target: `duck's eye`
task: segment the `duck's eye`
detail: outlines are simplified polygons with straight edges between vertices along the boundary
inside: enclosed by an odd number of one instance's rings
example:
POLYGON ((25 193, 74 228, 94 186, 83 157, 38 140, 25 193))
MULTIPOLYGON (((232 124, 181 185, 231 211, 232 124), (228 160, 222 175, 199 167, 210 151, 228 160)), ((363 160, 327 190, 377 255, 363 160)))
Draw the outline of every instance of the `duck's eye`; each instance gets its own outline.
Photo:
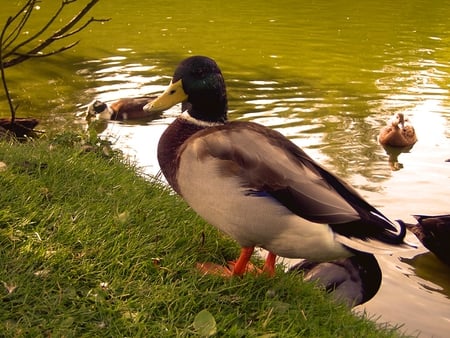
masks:
POLYGON ((177 90, 173 89, 168 93, 171 95, 175 94, 177 92, 175 91, 177 90))

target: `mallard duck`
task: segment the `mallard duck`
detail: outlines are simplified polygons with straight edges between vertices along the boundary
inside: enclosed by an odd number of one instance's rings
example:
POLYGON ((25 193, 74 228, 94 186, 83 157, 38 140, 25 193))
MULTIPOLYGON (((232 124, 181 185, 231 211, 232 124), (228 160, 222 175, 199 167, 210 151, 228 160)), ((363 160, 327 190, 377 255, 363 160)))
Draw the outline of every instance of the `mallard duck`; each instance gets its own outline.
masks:
POLYGON ((143 108, 149 111, 167 109, 181 101, 182 112, 163 133, 159 141, 157 155, 161 170, 171 187, 205 220, 230 236, 241 246, 240 256, 230 271, 225 267, 221 270, 223 275, 243 275, 256 245, 269 251, 263 270, 270 275, 274 274, 276 256, 295 258, 305 258, 315 261, 325 261, 349 257, 357 250, 361 251, 384 250, 402 246, 406 230, 403 222, 396 223, 391 221, 363 199, 351 186, 319 165, 302 150, 280 133, 257 123, 238 121, 229 122, 227 116, 227 94, 223 76, 215 61, 205 56, 194 56, 186 59, 179 64, 167 89, 156 99, 143 108))
POLYGON ((443 262, 450 266, 450 215, 431 216, 415 215, 417 222, 417 224, 406 224, 408 229, 415 234, 415 235, 429 251, 433 253, 443 262))
POLYGON ((109 120, 119 120, 117 121, 143 119, 158 115, 160 112, 156 111, 150 112, 143 110, 143 107, 156 98, 156 96, 146 96, 144 97, 126 98, 122 98, 110 104, 97 100, 95 100, 89 104, 86 111, 88 118, 96 117, 96 119, 109 120))
POLYGON ((380 132, 378 139, 380 144, 384 146, 401 147, 410 147, 416 143, 417 139, 414 128, 405 117, 403 113, 396 113, 389 121, 387 126, 383 127, 380 132))
POLYGON ((337 301, 344 303, 351 307, 362 304, 373 298, 378 291, 380 287, 382 279, 382 273, 378 263, 374 255, 360 252, 356 252, 354 256, 329 262, 325 262, 321 263, 304 260, 290 268, 289 272, 303 273, 303 280, 308 281, 314 281, 328 292, 332 294, 337 301))

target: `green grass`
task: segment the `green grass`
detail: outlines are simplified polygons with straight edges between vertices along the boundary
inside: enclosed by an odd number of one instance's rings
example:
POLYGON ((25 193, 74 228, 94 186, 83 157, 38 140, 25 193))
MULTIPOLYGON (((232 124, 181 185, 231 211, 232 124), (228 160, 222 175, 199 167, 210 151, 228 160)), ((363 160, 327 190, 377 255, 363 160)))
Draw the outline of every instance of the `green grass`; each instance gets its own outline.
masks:
POLYGON ((235 243, 196 216, 183 201, 153 179, 144 177, 118 153, 111 150, 106 143, 91 137, 67 133, 27 142, 0 141, 0 161, 7 165, 0 172, 0 331, 4 337, 117 337, 190 336, 214 334, 218 336, 243 337, 396 337, 401 334, 390 326, 381 327, 369 319, 355 316, 344 306, 333 303, 329 296, 296 276, 284 274, 281 267, 274 278, 249 276, 227 279, 199 274, 194 268, 197 261, 211 261, 222 263, 237 256, 239 249, 235 243))

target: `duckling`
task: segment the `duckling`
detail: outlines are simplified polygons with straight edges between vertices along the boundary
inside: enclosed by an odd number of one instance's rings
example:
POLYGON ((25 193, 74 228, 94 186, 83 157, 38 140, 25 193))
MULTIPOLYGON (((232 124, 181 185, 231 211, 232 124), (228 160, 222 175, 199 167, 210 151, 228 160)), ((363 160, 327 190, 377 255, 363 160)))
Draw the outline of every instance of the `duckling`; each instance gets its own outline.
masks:
POLYGON ((414 145, 417 141, 416 133, 413 126, 409 122, 407 118, 405 118, 403 113, 396 113, 390 120, 387 126, 383 127, 380 132, 378 139, 380 144, 384 146, 401 147, 410 147, 414 145))
POLYGON ((108 105, 107 103, 95 100, 88 105, 86 114, 87 113, 88 118, 94 117, 98 119, 107 120, 119 120, 117 121, 130 120, 143 119, 151 117, 158 116, 160 112, 156 111, 149 113, 142 108, 157 97, 155 96, 147 96, 143 97, 127 98, 122 98, 108 105))
POLYGON ((450 215, 431 216, 415 215, 417 222, 417 224, 406 224, 408 229, 415 234, 415 235, 429 251, 433 253, 443 262, 450 266, 450 215))
POLYGON ((360 252, 356 252, 354 256, 329 262, 325 262, 321 263, 304 260, 290 268, 288 272, 303 273, 303 280, 315 282, 333 296, 336 301, 341 302, 351 307, 365 303, 375 296, 381 285, 382 277, 382 273, 376 258, 371 254, 360 252))
POLYGON ((275 257, 302 258, 320 262, 350 257, 356 252, 387 252, 404 246, 406 229, 403 222, 393 222, 363 199, 355 189, 317 163, 295 144, 277 131, 253 122, 241 121, 229 121, 227 115, 227 96, 225 82, 221 72, 215 61, 205 56, 192 56, 182 61, 178 66, 167 89, 156 99, 144 107, 148 112, 166 110, 181 101, 182 112, 166 129, 159 140, 157 154, 161 170, 171 187, 205 220, 237 241, 241 248, 240 256, 231 268, 217 266, 210 271, 226 276, 244 275, 256 245, 269 251, 262 271, 271 276, 275 274, 275 257))

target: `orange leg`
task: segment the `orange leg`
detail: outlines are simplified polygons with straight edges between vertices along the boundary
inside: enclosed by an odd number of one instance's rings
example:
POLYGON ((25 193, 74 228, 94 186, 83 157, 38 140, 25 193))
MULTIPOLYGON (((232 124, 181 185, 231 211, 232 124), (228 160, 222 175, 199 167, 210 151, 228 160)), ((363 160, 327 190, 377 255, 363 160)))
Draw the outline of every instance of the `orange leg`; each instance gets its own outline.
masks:
MULTIPOLYGON (((261 273, 261 270, 249 263, 251 257, 254 251, 254 247, 242 247, 239 258, 236 262, 229 262, 228 267, 229 268, 212 263, 197 263, 197 269, 206 274, 211 274, 220 275, 226 277, 237 276, 241 276, 247 272, 259 274, 261 273)), ((275 275, 275 266, 276 256, 273 252, 269 252, 264 265, 263 271, 270 277, 275 275)))
POLYGON ((274 276, 275 274, 275 270, 276 254, 269 252, 265 261, 264 268, 263 266, 263 271, 269 275, 270 276, 274 276))
POLYGON ((240 256, 234 265, 232 273, 232 275, 242 276, 246 271, 247 267, 247 265, 253 253, 254 249, 254 247, 242 247, 241 250, 240 256))

